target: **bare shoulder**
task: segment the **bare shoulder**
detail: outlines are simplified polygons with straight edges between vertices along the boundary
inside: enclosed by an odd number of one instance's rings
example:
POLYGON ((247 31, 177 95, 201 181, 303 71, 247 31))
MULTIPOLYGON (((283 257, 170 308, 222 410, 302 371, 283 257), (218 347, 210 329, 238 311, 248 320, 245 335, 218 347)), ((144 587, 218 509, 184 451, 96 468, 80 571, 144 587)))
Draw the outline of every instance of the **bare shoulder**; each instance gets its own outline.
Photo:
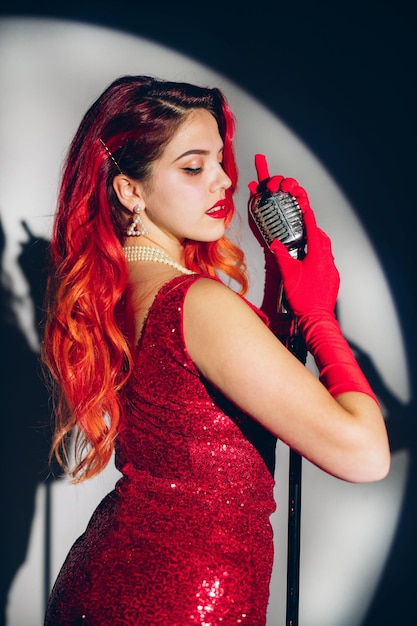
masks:
POLYGON ((190 315, 188 317, 195 317, 195 322, 211 319, 219 321, 221 316, 221 320, 225 325, 228 319, 233 319, 235 323, 239 320, 234 316, 238 315, 240 321, 246 317, 260 321, 259 317, 255 314, 252 308, 248 305, 247 301, 226 285, 216 280, 209 278, 200 278, 191 286, 187 295, 186 303, 187 311, 190 315))
POLYGON ((211 381, 221 385, 220 379, 225 382, 225 370, 237 372, 245 362, 257 358, 256 354, 260 353, 261 346, 268 349, 275 339, 265 324, 248 303, 248 302, 227 286, 209 278, 202 278, 191 285, 184 304, 184 334, 187 350, 201 372, 211 381))
POLYGON ((228 287, 223 283, 217 279, 203 276, 196 280, 195 280, 189 290, 189 292, 195 294, 199 293, 201 295, 205 293, 208 294, 224 294, 225 296, 229 295, 237 295, 233 290, 228 287))

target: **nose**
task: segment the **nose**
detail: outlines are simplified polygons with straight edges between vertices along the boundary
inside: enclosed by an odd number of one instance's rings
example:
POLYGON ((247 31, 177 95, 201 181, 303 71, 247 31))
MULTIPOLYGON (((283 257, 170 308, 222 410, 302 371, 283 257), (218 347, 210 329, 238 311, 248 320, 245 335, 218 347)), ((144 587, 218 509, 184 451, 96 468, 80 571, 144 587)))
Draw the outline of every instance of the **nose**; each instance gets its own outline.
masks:
POLYGON ((213 191, 219 189, 225 190, 231 187, 232 183, 231 179, 229 177, 224 170, 222 165, 218 164, 212 184, 213 191))

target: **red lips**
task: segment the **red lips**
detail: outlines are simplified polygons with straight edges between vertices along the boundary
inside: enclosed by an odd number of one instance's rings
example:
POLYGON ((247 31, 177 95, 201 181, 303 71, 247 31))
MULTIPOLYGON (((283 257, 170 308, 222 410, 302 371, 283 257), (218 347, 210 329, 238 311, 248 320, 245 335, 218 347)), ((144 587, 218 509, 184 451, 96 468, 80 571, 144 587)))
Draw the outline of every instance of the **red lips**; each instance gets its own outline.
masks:
POLYGON ((210 210, 206 212, 207 215, 216 219, 221 219, 226 217, 227 213, 227 211, 225 207, 225 200, 221 199, 212 206, 210 210), (216 208, 219 207, 218 209, 216 208))

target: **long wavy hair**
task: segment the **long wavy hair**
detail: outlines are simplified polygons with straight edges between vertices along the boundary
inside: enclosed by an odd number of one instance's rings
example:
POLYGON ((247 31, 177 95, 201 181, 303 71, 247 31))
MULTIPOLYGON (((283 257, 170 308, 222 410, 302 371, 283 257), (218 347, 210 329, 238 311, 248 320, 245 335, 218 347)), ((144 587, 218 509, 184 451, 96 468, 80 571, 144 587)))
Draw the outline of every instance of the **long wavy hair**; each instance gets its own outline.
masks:
MULTIPOLYGON (((121 172, 143 183, 151 179, 152 164, 161 156, 166 146, 193 109, 204 108, 215 117, 224 145, 223 168, 233 183, 228 191, 226 226, 230 224, 234 213, 233 193, 237 183, 237 170, 233 148, 235 121, 227 101, 219 90, 161 80, 145 76, 124 76, 113 82, 87 111, 70 146, 64 167, 50 246, 50 268, 46 300, 46 316, 41 356, 52 388, 55 433, 51 453, 76 482, 95 475, 106 466, 112 454, 121 412, 120 391, 128 379, 132 368, 132 331, 127 320, 132 319, 128 289, 128 271, 122 248, 126 234, 126 214, 112 186, 113 178, 121 172), (67 441, 75 430, 75 465, 70 464, 67 441)), ((242 250, 226 237, 214 242, 186 241, 185 246, 185 263, 191 269, 214 276, 220 271, 238 283, 241 294, 248 289, 242 250)))

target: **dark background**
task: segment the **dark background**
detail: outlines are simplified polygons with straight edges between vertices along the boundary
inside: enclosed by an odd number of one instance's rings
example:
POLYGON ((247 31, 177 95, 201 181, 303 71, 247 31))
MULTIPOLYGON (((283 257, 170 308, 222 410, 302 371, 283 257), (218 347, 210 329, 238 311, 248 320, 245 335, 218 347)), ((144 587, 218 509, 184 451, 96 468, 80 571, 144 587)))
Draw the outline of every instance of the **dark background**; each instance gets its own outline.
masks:
POLYGON ((394 397, 384 398, 393 417, 387 422, 393 451, 407 447, 411 455, 410 476, 399 526, 382 580, 363 626, 382 626, 414 621, 417 613, 414 595, 417 550, 416 453, 416 416, 417 348, 415 287, 416 251, 416 158, 416 82, 415 75, 416 29, 411 2, 374 2, 370 0, 343 2, 276 1, 260 0, 252 4, 214 0, 182 3, 178 1, 127 2, 122 0, 37 2, 31 3, 3 0, 0 15, 66 18, 127 31, 171 47, 227 76, 269 107, 315 152, 345 193, 372 241, 391 288, 406 343, 412 397, 408 406, 401 406, 394 397))

